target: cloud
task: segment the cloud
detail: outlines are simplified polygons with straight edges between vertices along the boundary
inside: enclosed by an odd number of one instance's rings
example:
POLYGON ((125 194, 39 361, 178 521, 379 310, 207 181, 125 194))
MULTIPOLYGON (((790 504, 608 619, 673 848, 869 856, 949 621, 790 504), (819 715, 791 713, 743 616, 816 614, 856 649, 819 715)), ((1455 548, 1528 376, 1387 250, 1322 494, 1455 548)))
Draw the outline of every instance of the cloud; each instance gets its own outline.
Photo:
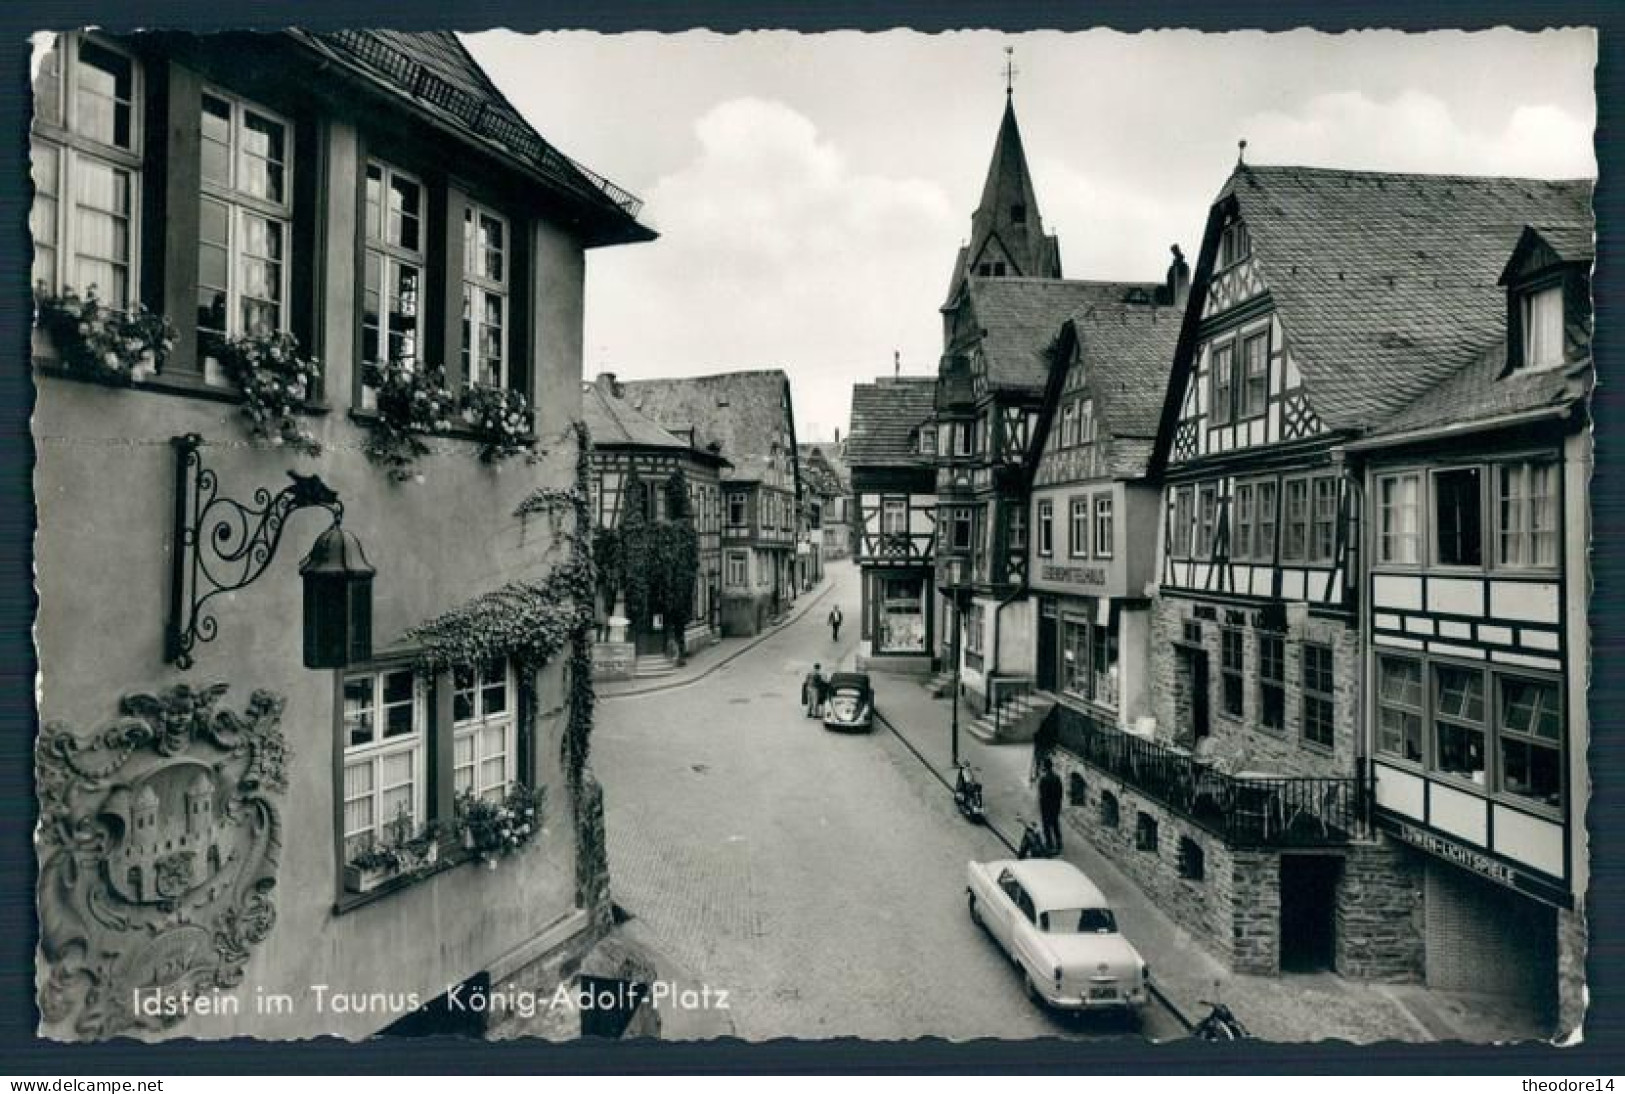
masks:
POLYGON ((896 348, 917 371, 934 370, 939 336, 936 314, 951 262, 957 223, 943 189, 919 179, 890 177, 858 171, 808 118, 783 102, 747 97, 721 101, 694 122, 695 154, 686 165, 659 180, 647 193, 647 219, 662 235, 654 244, 596 255, 590 285, 587 370, 610 367, 628 378, 779 366, 790 372, 799 418, 822 435, 845 423, 850 384, 888 370, 896 348), (601 347, 615 345, 615 360, 604 359, 601 347), (941 273, 921 281, 922 268, 941 273))
POLYGON ((1528 104, 1516 106, 1499 132, 1476 131, 1455 117, 1443 99, 1410 89, 1382 102, 1355 91, 1326 92, 1310 98, 1298 112, 1266 111, 1243 120, 1237 130, 1249 139, 1248 156, 1257 162, 1399 171, 1564 178, 1596 176, 1592 123, 1555 106, 1528 104))

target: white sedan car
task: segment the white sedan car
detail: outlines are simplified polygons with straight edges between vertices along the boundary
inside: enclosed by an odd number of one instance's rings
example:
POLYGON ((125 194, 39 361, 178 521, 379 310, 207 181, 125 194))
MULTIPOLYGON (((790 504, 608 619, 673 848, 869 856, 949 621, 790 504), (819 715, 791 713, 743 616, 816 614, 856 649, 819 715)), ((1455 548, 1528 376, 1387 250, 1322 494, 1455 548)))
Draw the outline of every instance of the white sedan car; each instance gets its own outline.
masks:
POLYGON ((1132 944, 1119 933, 1113 913, 1098 888, 1079 869, 1060 859, 1030 859, 969 863, 967 891, 970 917, 989 932, 1025 972, 1027 989, 1035 999, 1056 1008, 1080 1011, 1140 1007, 1149 1001, 1149 972, 1146 964, 1132 944))

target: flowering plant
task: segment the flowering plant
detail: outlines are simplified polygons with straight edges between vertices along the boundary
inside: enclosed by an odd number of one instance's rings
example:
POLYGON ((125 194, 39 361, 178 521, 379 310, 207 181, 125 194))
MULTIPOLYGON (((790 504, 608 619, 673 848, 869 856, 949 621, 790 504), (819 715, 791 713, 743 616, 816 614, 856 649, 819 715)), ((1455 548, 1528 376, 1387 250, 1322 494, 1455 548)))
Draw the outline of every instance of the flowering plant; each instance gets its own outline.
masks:
POLYGON ((493 867, 497 858, 517 851, 534 839, 541 829, 541 814, 545 798, 545 788, 530 789, 516 783, 499 803, 466 791, 459 795, 456 806, 459 824, 464 835, 464 845, 493 867))
POLYGON ((442 433, 449 429, 456 406, 455 396, 447 385, 444 367, 418 368, 401 361, 392 361, 383 365, 367 364, 364 379, 376 391, 376 415, 368 421, 371 432, 364 451, 370 460, 387 468, 392 479, 402 481, 417 477, 414 467, 416 460, 430 451, 419 436, 426 433, 442 433))
POLYGON ((302 426, 298 413, 314 392, 320 376, 320 364, 317 358, 300 356, 297 337, 285 331, 233 338, 221 344, 216 353, 226 373, 244 396, 243 412, 254 435, 278 445, 284 444, 310 456, 320 455, 321 447, 311 432, 302 426))
POLYGON ((66 367, 76 374, 102 383, 125 385, 145 379, 160 370, 177 340, 177 331, 164 317, 148 311, 143 304, 128 312, 101 302, 93 285, 82 296, 69 288, 58 294, 49 292, 41 282, 36 288, 37 325, 51 337, 66 367))
POLYGON ((516 391, 476 384, 465 384, 461 399, 463 420, 482 442, 481 461, 495 463, 531 449, 532 439, 533 415, 524 396, 516 391))

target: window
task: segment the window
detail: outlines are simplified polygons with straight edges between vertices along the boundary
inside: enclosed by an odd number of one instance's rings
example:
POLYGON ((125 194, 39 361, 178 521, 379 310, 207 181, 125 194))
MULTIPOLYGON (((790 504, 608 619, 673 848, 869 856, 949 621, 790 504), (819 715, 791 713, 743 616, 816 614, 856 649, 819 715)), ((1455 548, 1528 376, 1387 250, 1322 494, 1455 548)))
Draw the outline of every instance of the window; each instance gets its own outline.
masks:
POLYGON ((425 716, 422 687, 410 668, 345 677, 343 688, 343 731, 344 749, 343 824, 346 859, 385 839, 396 824, 415 832, 425 818, 424 771, 425 716))
POLYGON ((1309 562, 1329 562, 1333 560, 1338 511, 1338 480, 1334 477, 1319 477, 1312 480, 1313 507, 1310 534, 1310 549, 1309 562))
POLYGON ((1550 462, 1527 462, 1502 465, 1496 468, 1498 480, 1497 534, 1498 542, 1496 564, 1505 568, 1547 567, 1556 565, 1557 539, 1556 515, 1557 483, 1557 466, 1550 462))
POLYGON ((1027 512, 1025 508, 1020 506, 1008 510, 1008 548, 1012 551, 1024 552, 1027 546, 1027 512))
POLYGON ((747 588, 747 558, 744 552, 728 552, 726 556, 726 584, 732 588, 747 588))
POLYGON ((727 495, 728 525, 733 528, 742 528, 746 526, 747 516, 747 510, 746 497, 741 493, 734 492, 727 495))
POLYGON ((1087 398, 1080 401, 1078 405, 1078 419, 1079 443, 1090 443, 1096 439, 1096 424, 1093 415, 1092 399, 1087 398))
POLYGON ((290 264, 292 135, 288 123, 253 104, 213 91, 202 94, 201 127, 201 168, 202 184, 198 252, 197 336, 199 361, 208 361, 225 339, 271 333, 285 329, 290 264))
POLYGON ((951 427, 954 438, 954 455, 965 457, 974 454, 974 424, 967 422, 956 422, 951 427))
POLYGON ((1275 557, 1277 484, 1272 481, 1256 483, 1256 520, 1254 536, 1249 551, 1249 558, 1255 562, 1272 563, 1275 557))
POLYGON ((1269 334, 1267 329, 1261 333, 1245 338, 1242 346, 1243 374, 1241 394, 1241 417, 1249 418, 1263 415, 1267 409, 1269 377, 1269 334))
POLYGON ((506 330, 508 313, 508 224, 504 217, 472 203, 465 211, 463 231, 463 284, 462 355, 463 375, 469 382, 496 388, 507 388, 509 376, 506 330))
POLYGON ((94 287, 100 301, 125 310, 136 304, 137 210, 138 206, 141 96, 139 67, 131 57, 84 35, 64 34, 44 60, 35 83, 37 109, 31 145, 32 172, 36 190, 29 217, 35 248, 32 275, 52 292, 68 288, 83 292, 94 287))
POLYGON ((1230 717, 1242 718, 1244 710, 1244 642, 1243 633, 1239 628, 1228 626, 1221 628, 1221 658, 1222 704, 1224 713, 1230 717))
POLYGON ((935 455, 937 450, 937 433, 934 425, 921 426, 919 452, 924 455, 935 455))
POLYGON ((1064 691, 1115 710, 1118 703, 1119 656, 1118 635, 1114 620, 1111 626, 1095 624, 1086 619, 1067 617, 1062 621, 1059 680, 1064 691))
POLYGON ((1084 498, 1074 498, 1070 501, 1069 550, 1069 557, 1077 558, 1088 557, 1089 498, 1084 498))
POLYGON ((1039 501, 1037 522, 1038 552, 1040 556, 1049 557, 1053 556, 1053 501, 1039 501))
POLYGON ((974 603, 964 612, 965 638, 965 649, 979 658, 983 650, 983 635, 985 619, 985 607, 979 603, 974 603))
POLYGON ((1189 880, 1198 881, 1205 879, 1205 854, 1201 845, 1188 837, 1179 838, 1177 867, 1179 877, 1189 880))
POLYGON ((1288 479, 1284 485, 1284 534, 1281 555, 1283 561, 1305 561, 1307 553, 1309 521, 1308 504, 1308 479, 1288 479))
POLYGON ((923 653, 927 651, 926 630, 925 586, 923 577, 882 577, 880 584, 880 610, 877 649, 884 652, 923 653))
POLYGON ((1562 805, 1561 724, 1558 687, 1553 683, 1508 676, 1499 678, 1500 706, 1498 745, 1500 756, 1500 782, 1502 791, 1554 807, 1562 805))
POLYGON ((1563 291, 1560 285, 1528 293, 1521 301, 1521 314, 1523 329, 1523 367, 1534 369, 1560 365, 1564 358, 1564 336, 1563 291))
POLYGON ((1118 704, 1119 654, 1116 621, 1114 618, 1111 626, 1094 625, 1090 632, 1091 652, 1091 696, 1095 702, 1115 710, 1118 704))
POLYGON ((1087 782, 1081 773, 1074 771, 1068 775, 1068 803, 1074 806, 1082 806, 1087 804, 1087 782))
POLYGON ((1180 487, 1173 492, 1173 505, 1172 526, 1170 530, 1170 552, 1173 557, 1185 558, 1191 555, 1192 511, 1193 491, 1191 487, 1180 487))
POLYGON ((1280 732, 1285 726, 1285 678, 1284 637, 1277 632, 1257 632, 1257 647, 1259 662, 1259 720, 1264 728, 1280 732))
POLYGON ((1235 489, 1230 547, 1230 557, 1234 560, 1245 560, 1251 558, 1256 518, 1255 503, 1255 487, 1251 484, 1238 484, 1235 489))
POLYGON ((1114 524, 1113 499, 1109 496, 1096 496, 1095 501, 1095 536, 1094 541, 1095 557, 1105 559, 1112 557, 1114 548, 1114 524))
POLYGON ((1435 702, 1435 766, 1440 772, 1470 780, 1480 785, 1484 785, 1487 729, 1483 670, 1447 665, 1434 665, 1435 702))
POLYGON ((1413 473, 1382 476, 1378 481, 1378 560, 1384 563, 1414 564, 1419 562, 1421 553, 1420 506, 1420 475, 1413 473))
POLYGON ((1232 419, 1234 390, 1234 342, 1227 342, 1213 347, 1211 353, 1212 389, 1213 403, 1211 413, 1211 425, 1221 425, 1228 423, 1232 419))
POLYGON ((1217 488, 1210 484, 1199 487, 1198 493, 1198 507, 1196 536, 1193 553, 1197 558, 1209 558, 1212 552, 1217 510, 1217 488))
POLYGON ((1306 643, 1302 646, 1302 733, 1305 740, 1330 749, 1334 742, 1334 696, 1333 651, 1330 646, 1306 643))
POLYGON ((1078 443, 1077 412, 1078 408, 1076 402, 1068 402, 1063 406, 1062 415, 1061 447, 1066 448, 1072 447, 1078 443))
POLYGON ((1435 512, 1437 563, 1441 565, 1482 566, 1481 529, 1481 468, 1473 467, 1436 472, 1433 477, 1435 512))
POLYGON ((973 527, 972 510, 964 507, 958 507, 951 510, 950 531, 950 546, 954 551, 967 551, 971 548, 973 527))
POLYGON ((1026 206, 1023 204, 1015 204, 1011 206, 1011 222, 1014 224, 1024 224, 1026 221, 1026 206))
POLYGON ((1063 622, 1061 655, 1062 661, 1060 678, 1063 690, 1086 699, 1090 693, 1090 656, 1089 645, 1091 625, 1087 622, 1068 618, 1063 622))
POLYGON ((1135 845, 1137 850, 1154 854, 1159 850, 1159 838, 1158 823, 1155 817, 1144 811, 1138 811, 1136 824, 1135 845))
POLYGON ((1103 791, 1100 797, 1100 823, 1103 828, 1116 829, 1120 823, 1120 807, 1116 795, 1109 791, 1103 791))
POLYGON ((454 740, 453 783, 457 795, 470 794, 497 802, 504 797, 517 772, 517 727, 513 677, 507 663, 497 661, 480 666, 458 666, 452 671, 454 740))
POLYGON ((887 536, 906 536, 908 529, 908 507, 906 498, 887 497, 882 500, 882 535, 887 536))
POLYGON ((373 363, 399 362, 415 367, 419 354, 422 297, 424 286, 424 189, 418 180, 381 162, 367 164, 364 217, 366 241, 362 317, 362 360, 373 363))
POLYGON ((1224 226, 1220 243, 1220 268, 1242 261, 1250 255, 1250 238, 1245 224, 1238 219, 1232 219, 1224 226))
POLYGON ((1423 738, 1424 702, 1421 664, 1414 659, 1383 655, 1378 658, 1377 733, 1376 749, 1380 752, 1416 762, 1423 761, 1423 738))

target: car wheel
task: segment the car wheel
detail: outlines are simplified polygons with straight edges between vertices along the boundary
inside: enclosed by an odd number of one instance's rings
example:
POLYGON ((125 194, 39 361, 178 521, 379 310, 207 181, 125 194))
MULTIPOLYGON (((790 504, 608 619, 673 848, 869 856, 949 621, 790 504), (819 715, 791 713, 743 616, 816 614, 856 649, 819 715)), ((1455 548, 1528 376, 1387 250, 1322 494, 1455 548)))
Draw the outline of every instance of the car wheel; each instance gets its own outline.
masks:
POLYGON ((971 921, 978 927, 983 927, 984 923, 980 913, 978 904, 974 894, 968 894, 968 911, 971 921))

